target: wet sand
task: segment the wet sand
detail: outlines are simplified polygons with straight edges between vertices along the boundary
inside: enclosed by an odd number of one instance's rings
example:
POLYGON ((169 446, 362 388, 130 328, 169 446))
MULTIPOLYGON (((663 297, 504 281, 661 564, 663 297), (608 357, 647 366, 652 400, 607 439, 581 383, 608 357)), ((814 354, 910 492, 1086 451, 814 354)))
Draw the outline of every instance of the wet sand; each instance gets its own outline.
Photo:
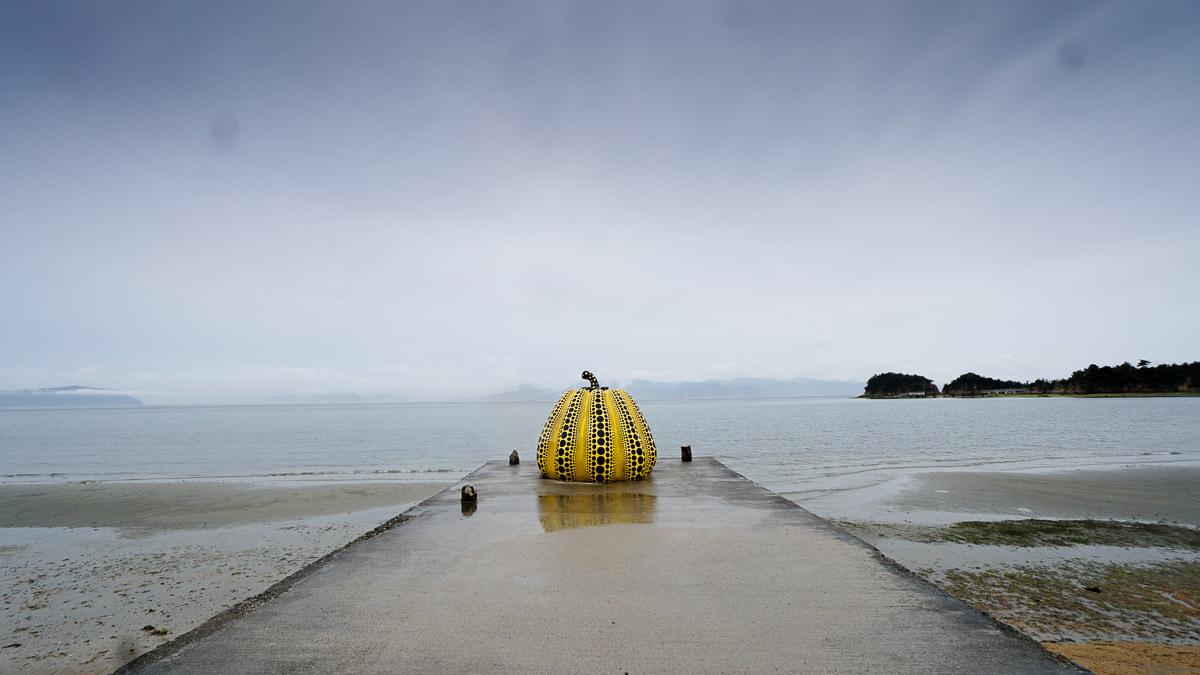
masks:
POLYGON ((1101 642, 1094 644, 1059 644, 1046 646, 1051 651, 1075 660, 1098 675, 1183 675, 1200 672, 1200 647, 1134 642, 1119 643, 1101 642))
MULTIPOLYGON (((0 485, 0 672, 108 672, 141 653, 188 630, 235 603, 253 595, 444 488, 444 484, 367 483, 330 485, 295 483, 268 485, 199 482, 0 485)), ((843 525, 903 564, 938 582, 955 570, 1005 570, 1017 566, 1042 568, 1055 575, 1084 563, 1116 562, 1136 566, 1199 558, 1196 553, 1151 547, 1015 547, 919 542, 905 537, 905 526, 1034 517, 1138 520, 1200 527, 1200 467, 1179 465, 1047 473, 932 472, 912 478, 903 488, 861 507, 865 518, 837 518, 843 525)), ((1047 631, 1034 636, 1047 641, 1089 639, 1084 634, 1047 631)))
POLYGON ((420 483, 290 484, 266 485, 200 481, 176 482, 141 482, 26 485, 0 485, 0 527, 101 527, 151 529, 190 529, 304 518, 360 511, 421 500, 443 489, 444 484, 420 483))
MULTIPOLYGON (((915 476, 902 488, 866 506, 862 521, 840 521, 848 530, 878 547, 882 552, 955 595, 1043 642, 1048 648, 1076 660, 1102 675, 1150 672, 1194 672, 1200 656, 1200 551, 1192 545, 1164 545, 1160 538, 1130 534, 1128 540, 1102 545, 1001 545, 997 542, 954 543, 930 539, 930 534, 957 522, 1034 519, 1074 519, 1085 533, 1088 520, 1156 523, 1194 530, 1200 526, 1200 466, 1162 465, 1103 470, 1080 470, 1046 473, 933 472, 915 476)), ((1097 542, 1111 534, 1095 526, 1097 542)))
POLYGON ((1200 525, 1200 466, 1145 466, 1110 470, 1080 470, 1051 473, 965 472, 937 472, 921 474, 906 488, 887 502, 897 515, 904 514, 916 522, 932 511, 943 522, 962 520, 1035 517, 1048 518, 1115 519, 1200 525))
POLYGON ((57 672, 108 673, 137 655, 187 631, 239 601, 252 596, 446 487, 429 483, 294 484, 266 486, 239 483, 179 482, 171 483, 107 483, 0 486, 0 652, 0 673, 57 672))

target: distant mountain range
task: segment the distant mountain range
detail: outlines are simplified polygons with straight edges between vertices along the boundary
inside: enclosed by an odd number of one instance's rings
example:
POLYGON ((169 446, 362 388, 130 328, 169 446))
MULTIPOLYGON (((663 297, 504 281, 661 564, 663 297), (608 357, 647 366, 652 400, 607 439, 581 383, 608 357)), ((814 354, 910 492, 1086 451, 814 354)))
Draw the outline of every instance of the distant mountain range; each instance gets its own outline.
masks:
MULTIPOLYGON (((620 387, 639 400, 670 399, 800 397, 856 397, 864 391, 865 383, 798 378, 790 380, 751 378, 738 378, 730 380, 712 380, 673 383, 636 380, 627 386, 620 387)), ((135 397, 104 389, 75 385, 62 387, 0 391, 0 407, 61 407, 140 406, 144 403, 135 397)), ((331 393, 304 397, 292 395, 271 397, 270 402, 282 404, 315 404, 404 402, 404 398, 386 393, 363 395, 352 393, 331 393)), ((556 401, 566 389, 539 388, 529 384, 524 384, 512 390, 473 400, 480 401, 556 401)), ((578 386, 587 386, 582 380, 578 386)))
MULTIPOLYGON (((730 380, 708 380, 697 382, 682 382, 670 383, 636 380, 622 388, 637 400, 695 398, 757 398, 780 397, 855 397, 863 392, 866 383, 797 378, 789 380, 754 378, 738 378, 730 380)), ((554 401, 567 389, 539 388, 525 383, 513 390, 487 397, 483 400, 508 401, 554 401)))
POLYGON ((543 388, 539 388, 528 384, 523 384, 516 388, 516 389, 485 397, 476 400, 501 401, 531 401, 556 400, 562 393, 566 389, 560 390, 543 388))
POLYGON ((0 407, 83 407, 106 406, 138 406, 143 405, 142 401, 132 396, 107 392, 111 390, 73 385, 52 388, 0 391, 0 407))
POLYGON ((364 396, 353 393, 331 393, 302 397, 293 395, 281 396, 274 396, 270 399, 272 403, 374 403, 399 402, 405 401, 402 397, 386 393, 380 393, 364 396))

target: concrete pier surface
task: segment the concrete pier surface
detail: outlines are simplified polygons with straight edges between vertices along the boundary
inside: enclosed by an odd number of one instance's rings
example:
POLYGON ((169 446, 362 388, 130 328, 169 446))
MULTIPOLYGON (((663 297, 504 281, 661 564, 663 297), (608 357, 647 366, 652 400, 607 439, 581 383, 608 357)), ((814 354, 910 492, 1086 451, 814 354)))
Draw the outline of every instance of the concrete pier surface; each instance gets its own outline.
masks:
POLYGON ((570 484, 542 479, 534 463, 490 462, 456 485, 407 512, 407 521, 325 559, 285 584, 277 596, 248 611, 230 612, 128 665, 125 672, 384 673, 415 672, 691 672, 1004 673, 1087 672, 1055 659, 1034 642, 947 595, 879 555, 875 549, 708 457, 686 463, 661 459, 648 480, 621 484, 570 484), (475 486, 479 500, 473 508, 458 501, 462 484, 475 486))

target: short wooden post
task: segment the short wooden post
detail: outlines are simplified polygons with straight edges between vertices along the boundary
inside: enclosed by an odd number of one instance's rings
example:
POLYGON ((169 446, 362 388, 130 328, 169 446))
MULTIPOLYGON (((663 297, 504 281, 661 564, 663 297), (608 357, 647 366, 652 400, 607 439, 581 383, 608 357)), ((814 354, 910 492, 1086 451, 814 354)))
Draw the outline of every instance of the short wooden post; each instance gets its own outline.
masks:
POLYGON ((685 446, 681 446, 681 453, 683 462, 692 462, 692 455, 690 445, 685 446))
POLYGON ((518 453, 515 449, 509 456, 509 465, 516 465, 520 463, 518 453))
POLYGON ((477 502, 477 493, 474 487, 470 485, 466 485, 462 487, 461 496, 461 501, 465 503, 468 502, 477 502))

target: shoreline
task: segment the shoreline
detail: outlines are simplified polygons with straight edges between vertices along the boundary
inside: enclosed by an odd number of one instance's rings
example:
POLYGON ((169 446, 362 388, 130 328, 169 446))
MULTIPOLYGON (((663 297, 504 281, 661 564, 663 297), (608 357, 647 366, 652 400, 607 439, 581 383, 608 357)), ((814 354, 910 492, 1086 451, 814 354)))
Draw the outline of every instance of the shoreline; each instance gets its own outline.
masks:
POLYGON ((0 528, 40 527, 91 528, 95 527, 134 528, 145 530, 203 529, 234 525, 310 518, 341 513, 345 514, 422 500, 443 489, 447 483, 403 482, 375 482, 314 484, 302 482, 266 484, 211 480, 157 482, 125 481, 28 484, 0 484, 0 528))
POLYGON ((912 400, 935 399, 1027 399, 1050 398, 1145 398, 1168 397, 1200 397, 1200 392, 1190 391, 1173 391, 1171 392, 1142 392, 1077 394, 1059 393, 972 395, 941 394, 935 395, 909 396, 899 395, 895 396, 867 395, 863 394, 853 398, 869 400, 912 400))
POLYGON ((914 474, 908 485, 880 502, 897 514, 903 514, 905 521, 921 521, 923 514, 945 514, 959 521, 972 520, 976 513, 1022 518, 1059 518, 1112 519, 1151 522, 1169 522, 1200 526, 1200 501, 1194 498, 1200 491, 1200 466, 1181 464, 1144 464, 1080 469, 1040 470, 1024 472, 992 471, 933 471, 914 474))
POLYGON ((853 473, 805 476, 794 479, 788 484, 772 486, 766 479, 759 482, 827 520, 876 525, 945 525, 965 521, 1039 517, 1048 518, 1103 519, 1140 517, 1148 521, 1168 503, 1178 504, 1190 514, 1177 513, 1166 521, 1200 522, 1200 508, 1192 508, 1186 494, 1189 489, 1200 489, 1200 456, 1169 453, 1088 458, 1045 458, 1018 462, 951 467, 919 466, 872 469, 853 473), (1120 498, 1091 499, 1100 484, 1112 483, 1120 498), (1148 497, 1146 476, 1161 471, 1152 497, 1148 497), (1139 511, 1121 506, 1126 496, 1141 497, 1139 511), (1068 496, 1073 503, 1068 510, 1061 501, 1068 496))
POLYGON ((1193 496, 1200 493, 1200 467, 1185 465, 1142 465, 1119 468, 1042 471, 1031 473, 946 471, 915 474, 903 488, 878 500, 874 514, 891 514, 884 518, 835 520, 840 526, 945 591, 1030 635, 1050 650, 1075 660, 1099 675, 1151 672, 1191 672, 1200 669, 1200 507, 1193 496))
MULTIPOLYGON (((0 672, 38 672, 63 668, 79 672, 107 672, 267 588, 447 487, 442 483, 259 484, 209 481, 0 485, 0 579, 5 633, 0 635, 0 672)), ((909 475, 897 490, 859 492, 856 510, 851 499, 838 505, 864 518, 825 513, 802 501, 801 505, 838 524, 919 575, 1051 645, 1080 645, 1091 639, 1147 639, 1134 629, 1140 620, 1136 605, 1118 614, 1104 634, 1055 629, 1035 620, 1048 606, 1034 592, 1051 581, 1068 582, 1055 593, 1065 597, 1089 584, 1084 574, 1140 574, 1153 581, 1154 570, 1174 564, 1190 579, 1200 567, 1200 547, 1172 548, 1172 528, 1200 531, 1200 507, 1191 496, 1200 492, 1200 465, 1148 465, 1032 472, 934 471, 909 475), (986 527, 966 538, 950 524, 970 520, 1061 523, 1066 528, 1072 521, 1080 546, 1052 546, 1035 537, 1026 545, 999 544, 986 527), (1099 536, 1089 521, 1156 523, 1160 525, 1099 536), (1026 599, 1010 606, 1000 600, 1012 597, 1026 599), (1021 590, 1010 574, 1035 590, 1021 590)))
POLYGON ((0 626, 0 673, 64 671, 104 674, 267 588, 444 489, 445 483, 392 483, 272 486, 210 482, 106 483, 0 486, 0 626))

